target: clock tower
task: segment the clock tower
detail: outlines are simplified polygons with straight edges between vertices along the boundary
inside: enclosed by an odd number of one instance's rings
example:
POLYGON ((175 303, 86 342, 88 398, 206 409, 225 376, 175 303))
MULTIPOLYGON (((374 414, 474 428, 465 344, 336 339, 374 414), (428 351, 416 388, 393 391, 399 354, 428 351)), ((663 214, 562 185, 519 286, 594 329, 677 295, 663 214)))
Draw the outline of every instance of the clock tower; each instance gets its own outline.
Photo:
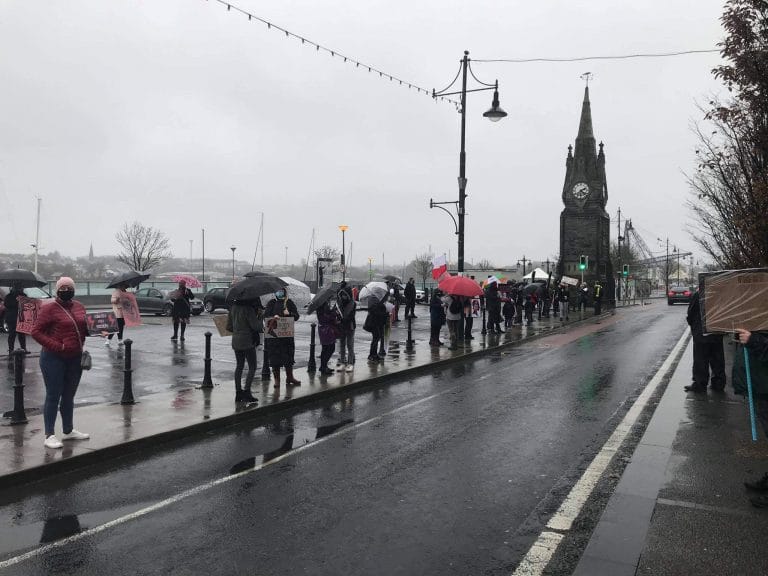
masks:
POLYGON ((584 273, 584 280, 592 286, 595 280, 600 280, 604 290, 604 301, 613 301, 613 274, 609 250, 610 217, 605 209, 608 197, 605 168, 605 158, 602 141, 597 148, 593 130, 588 85, 584 93, 580 122, 574 148, 569 145, 562 199, 564 206, 560 218, 560 259, 558 263, 558 274, 581 279, 580 255, 588 256, 588 266, 584 273))

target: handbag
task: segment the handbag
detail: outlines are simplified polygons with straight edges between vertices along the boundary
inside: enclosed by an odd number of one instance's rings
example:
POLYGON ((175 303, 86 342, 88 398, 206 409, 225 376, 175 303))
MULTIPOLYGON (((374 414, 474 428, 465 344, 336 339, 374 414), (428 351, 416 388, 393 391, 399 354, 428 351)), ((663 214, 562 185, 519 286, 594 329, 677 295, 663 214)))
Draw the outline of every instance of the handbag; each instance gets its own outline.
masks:
POLYGON ((59 306, 67 315, 73 323, 77 333, 78 338, 81 348, 81 360, 80 362, 81 370, 90 370, 92 367, 92 358, 89 351, 83 349, 82 344, 82 339, 80 335, 79 329, 75 320, 73 316, 60 304, 56 302, 59 306))

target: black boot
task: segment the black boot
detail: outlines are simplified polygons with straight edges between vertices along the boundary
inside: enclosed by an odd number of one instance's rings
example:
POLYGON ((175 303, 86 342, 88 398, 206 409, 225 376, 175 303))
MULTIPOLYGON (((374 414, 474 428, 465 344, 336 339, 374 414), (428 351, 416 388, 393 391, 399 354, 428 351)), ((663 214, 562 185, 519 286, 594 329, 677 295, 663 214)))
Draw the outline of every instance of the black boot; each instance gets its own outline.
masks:
POLYGON ((258 399, 253 396, 250 388, 247 384, 246 387, 241 394, 241 401, 248 403, 257 403, 258 399))

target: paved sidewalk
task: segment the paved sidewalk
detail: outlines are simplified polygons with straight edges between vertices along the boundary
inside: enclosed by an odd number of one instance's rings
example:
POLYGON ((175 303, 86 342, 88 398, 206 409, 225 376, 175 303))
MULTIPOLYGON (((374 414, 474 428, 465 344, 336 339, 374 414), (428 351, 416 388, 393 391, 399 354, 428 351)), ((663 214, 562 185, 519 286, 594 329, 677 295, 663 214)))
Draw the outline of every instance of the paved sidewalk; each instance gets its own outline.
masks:
MULTIPOLYGON (((768 549, 765 545, 768 528, 768 509, 756 509, 749 502, 750 493, 743 486, 743 480, 757 478, 768 471, 768 444, 760 428, 758 442, 752 442, 747 404, 744 398, 733 395, 730 385, 730 362, 727 362, 728 385, 725 394, 710 391, 705 396, 684 392, 682 387, 691 381, 692 346, 690 342, 651 420, 597 526, 573 576, 673 576, 707 574, 743 576, 768 574, 768 549)), ((733 345, 726 344, 726 359, 733 355, 733 345)))
MULTIPOLYGON (((203 390, 198 388, 203 376, 203 359, 200 349, 200 334, 192 338, 189 331, 185 351, 173 346, 173 353, 168 352, 167 333, 163 330, 163 350, 153 350, 149 338, 134 359, 134 387, 144 391, 163 390, 156 393, 135 394, 137 404, 119 405, 122 386, 122 368, 115 345, 111 351, 95 345, 94 365, 103 367, 85 374, 81 387, 85 388, 89 380, 103 379, 113 401, 108 403, 103 396, 87 398, 91 405, 75 405, 75 427, 91 434, 89 441, 67 442, 62 450, 54 450, 43 448, 43 423, 39 407, 42 397, 42 387, 36 358, 28 360, 25 371, 25 382, 35 382, 37 409, 27 409, 28 424, 10 426, 7 419, 0 428, 0 487, 37 480, 51 474, 134 452, 161 442, 263 415, 338 394, 339 390, 374 385, 393 378, 403 378, 467 359, 581 323, 597 321, 588 311, 580 321, 578 314, 571 314, 571 321, 564 326, 556 318, 542 319, 530 327, 513 327, 504 334, 482 336, 478 326, 474 331, 475 339, 467 342, 465 347, 452 352, 445 347, 433 348, 428 345, 427 319, 420 319, 420 330, 413 329, 415 342, 412 348, 406 347, 405 322, 393 330, 385 363, 371 366, 366 361, 367 353, 360 354, 353 373, 338 372, 328 377, 307 373, 306 362, 294 372, 302 383, 300 387, 274 389, 271 382, 261 382, 259 367, 253 393, 259 400, 258 406, 235 405, 232 379, 233 355, 227 339, 218 340, 213 355, 213 389, 203 390), (196 379, 189 377, 190 370, 197 375, 196 379), (151 360, 155 357, 163 358, 163 362, 151 360)), ((371 335, 358 329, 356 349, 365 349, 371 335)))

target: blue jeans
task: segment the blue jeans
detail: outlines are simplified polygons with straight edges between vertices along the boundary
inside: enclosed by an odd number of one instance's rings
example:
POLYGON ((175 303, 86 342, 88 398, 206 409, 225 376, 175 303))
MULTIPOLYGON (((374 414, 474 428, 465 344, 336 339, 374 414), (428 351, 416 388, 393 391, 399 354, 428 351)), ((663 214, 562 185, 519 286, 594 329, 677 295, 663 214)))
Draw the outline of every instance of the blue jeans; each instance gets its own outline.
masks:
POLYGON ((46 389, 46 395, 43 409, 45 433, 46 437, 54 434, 57 410, 61 412, 63 431, 65 435, 73 430, 73 419, 74 397, 78 387, 82 372, 80 364, 81 360, 79 355, 70 359, 65 359, 47 351, 43 350, 40 355, 40 366, 46 389))

